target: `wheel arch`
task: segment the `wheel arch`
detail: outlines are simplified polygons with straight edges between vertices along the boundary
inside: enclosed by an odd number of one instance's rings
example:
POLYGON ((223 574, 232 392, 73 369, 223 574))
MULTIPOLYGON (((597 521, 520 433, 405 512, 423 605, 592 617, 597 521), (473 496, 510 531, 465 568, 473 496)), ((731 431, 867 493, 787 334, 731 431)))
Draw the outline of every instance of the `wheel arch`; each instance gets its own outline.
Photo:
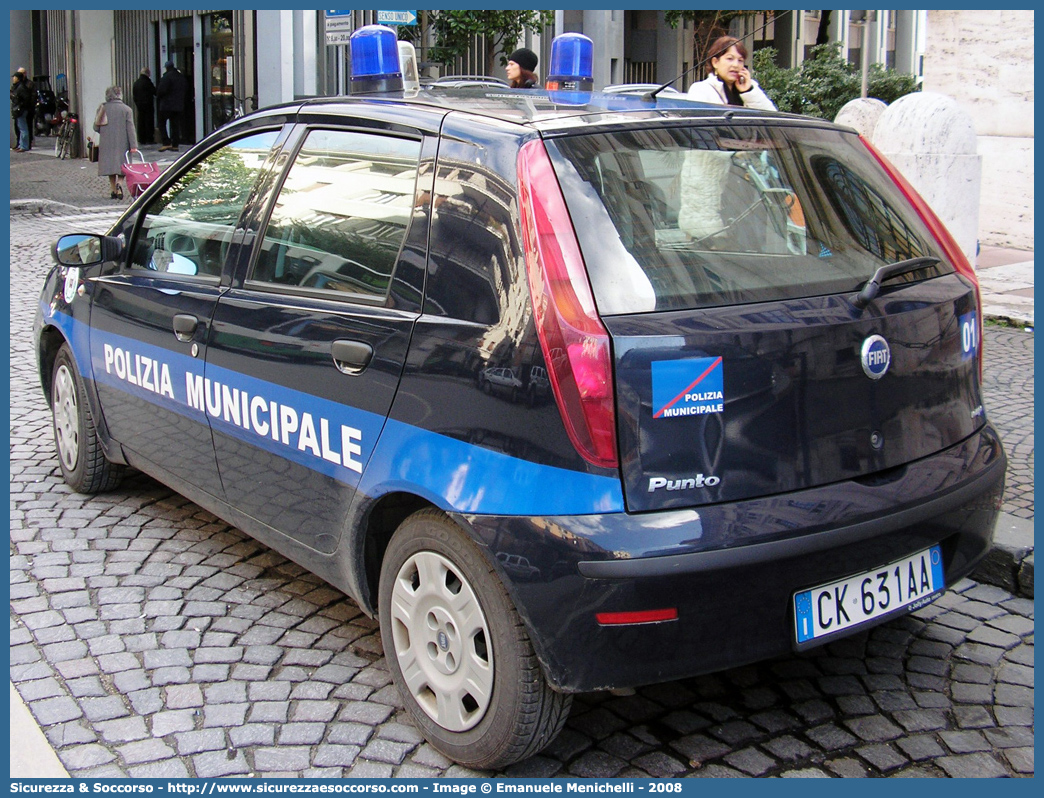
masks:
POLYGON ((46 325, 40 332, 38 339, 37 354, 38 369, 41 385, 46 399, 49 405, 52 399, 52 384, 54 363, 61 346, 68 342, 59 328, 53 325, 46 325))
POLYGON ((362 521, 354 550, 360 555, 355 561, 357 570, 358 600, 364 611, 376 618, 377 612, 377 601, 380 573, 385 553, 392 536, 404 520, 417 511, 429 508, 437 509, 433 503, 423 497, 407 492, 391 492, 371 502, 362 512, 362 521))
POLYGON ((424 497, 407 492, 393 492, 376 499, 362 511, 362 521, 356 526, 359 530, 354 545, 348 549, 358 553, 349 565, 354 571, 355 590, 347 590, 369 616, 377 618, 380 575, 386 551, 391 539, 397 529, 408 517, 421 510, 430 509, 442 514, 473 542, 499 579, 512 603, 526 627, 537 653, 538 659, 545 676, 556 689, 560 689, 563 682, 560 673, 552 666, 546 650, 547 642, 537 631, 524 604, 518 600, 517 587, 505 573, 502 565, 495 557, 483 537, 472 527, 467 518, 446 511, 424 497))
POLYGON ((47 404, 51 406, 54 364, 63 345, 68 345, 76 368, 84 382, 84 387, 89 407, 98 435, 99 442, 106 458, 115 465, 127 465, 126 457, 120 444, 110 437, 98 396, 91 380, 84 379, 81 364, 76 360, 74 346, 59 326, 52 324, 45 324, 40 331, 37 343, 37 361, 41 385, 47 404))

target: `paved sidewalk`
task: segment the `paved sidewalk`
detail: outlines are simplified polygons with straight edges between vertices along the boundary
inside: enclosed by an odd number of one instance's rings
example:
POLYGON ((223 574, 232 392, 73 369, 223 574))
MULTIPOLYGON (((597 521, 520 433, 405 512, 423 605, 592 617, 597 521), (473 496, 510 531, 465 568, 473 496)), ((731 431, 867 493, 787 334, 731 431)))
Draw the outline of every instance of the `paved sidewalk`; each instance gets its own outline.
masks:
POLYGON ((1003 249, 998 247, 982 246, 976 264, 983 297, 983 312, 987 319, 1001 320, 1019 326, 1034 327, 1034 292, 1033 251, 1003 249))
MULTIPOLYGON (((1008 473, 1014 474, 1015 492, 1010 484, 992 553, 973 578, 1021 595, 1033 596, 1033 454, 1032 421, 1024 432, 1026 412, 1032 419, 1033 340, 1022 330, 1033 327, 1033 251, 1019 251, 983 246, 977 261, 986 319, 1007 326, 988 330, 987 353, 991 346, 1004 345, 1006 354, 1017 350, 1020 354, 987 375, 986 396, 1020 395, 1029 402, 1008 407, 995 400, 988 404, 989 413, 1005 440, 1012 463, 1008 473)), ((119 210, 128 203, 109 200, 107 178, 99 177, 95 166, 82 159, 61 161, 53 157, 53 142, 39 138, 37 151, 10 154, 12 212, 60 215, 119 210)), ((11 777, 68 777, 66 771, 11 682, 11 777)), ((585 717, 617 718, 598 705, 585 714, 573 709, 577 718, 556 745, 560 749, 586 732, 585 717)), ((147 159, 169 166, 175 159, 154 146, 142 148, 147 159)), ((743 770, 722 775, 757 775, 731 754, 728 763, 743 770)), ((992 588, 975 588, 986 602, 992 588)), ((952 731, 953 739, 974 732, 952 731)), ((939 610, 930 609, 921 615, 926 618, 939 610)), ((943 765, 949 775, 963 775, 943 765)), ((647 701, 647 694, 631 701, 647 701)), ((1028 753, 1032 773, 1032 748, 1028 753)), ((911 743, 924 738, 910 737, 911 743)), ((870 643, 885 644, 875 638, 870 643)), ((599 740, 596 730, 589 733, 599 740)), ((579 760, 594 762, 596 757, 579 760)), ((970 594, 967 582, 963 589, 970 594)))
POLYGON ((10 687, 10 778, 68 778, 69 774, 56 755, 12 683, 10 687))
MULTIPOLYGON (((34 149, 24 153, 10 152, 10 197, 13 209, 31 210, 35 208, 65 209, 72 213, 76 210, 125 207, 131 201, 128 195, 122 202, 110 199, 108 178, 99 176, 96 165, 83 158, 59 160, 54 156, 53 137, 37 137, 34 149)), ((173 164, 178 155, 183 155, 190 148, 182 147, 179 153, 159 152, 159 145, 145 145, 140 150, 146 161, 156 162, 164 169, 173 164)))

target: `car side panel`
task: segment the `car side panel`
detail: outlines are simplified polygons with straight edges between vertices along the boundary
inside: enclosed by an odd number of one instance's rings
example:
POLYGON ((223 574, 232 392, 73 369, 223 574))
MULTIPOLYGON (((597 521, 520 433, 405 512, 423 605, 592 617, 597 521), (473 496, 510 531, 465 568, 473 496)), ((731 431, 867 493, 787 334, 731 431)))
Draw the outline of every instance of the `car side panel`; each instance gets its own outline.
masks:
MULTIPOLYGON (((593 477, 609 489, 587 497, 586 508, 621 509, 619 473, 588 465, 572 447, 547 380, 547 367, 535 329, 518 218, 516 160, 521 135, 518 129, 492 126, 460 113, 446 116, 436 165, 423 314, 418 320, 399 391, 390 416, 393 421, 458 442, 536 466, 593 477)), ((563 501, 557 493, 541 497, 553 503, 563 501)), ((585 502, 571 496, 566 502, 573 507, 585 502)), ((488 485, 489 492, 501 490, 501 485, 488 485)))

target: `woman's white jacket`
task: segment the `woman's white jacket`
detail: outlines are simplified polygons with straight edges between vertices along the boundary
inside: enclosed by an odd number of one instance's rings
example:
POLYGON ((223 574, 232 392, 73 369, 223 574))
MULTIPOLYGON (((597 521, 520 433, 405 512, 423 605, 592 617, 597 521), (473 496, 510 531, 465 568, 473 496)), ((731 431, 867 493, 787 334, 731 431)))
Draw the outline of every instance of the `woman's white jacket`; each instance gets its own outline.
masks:
MULTIPOLYGON (((688 90, 688 98, 694 100, 722 105, 727 104, 724 83, 712 72, 706 79, 693 83, 688 90)), ((776 111, 776 107, 752 77, 752 88, 746 92, 740 93, 740 97, 743 101, 745 107, 759 110, 776 111)))

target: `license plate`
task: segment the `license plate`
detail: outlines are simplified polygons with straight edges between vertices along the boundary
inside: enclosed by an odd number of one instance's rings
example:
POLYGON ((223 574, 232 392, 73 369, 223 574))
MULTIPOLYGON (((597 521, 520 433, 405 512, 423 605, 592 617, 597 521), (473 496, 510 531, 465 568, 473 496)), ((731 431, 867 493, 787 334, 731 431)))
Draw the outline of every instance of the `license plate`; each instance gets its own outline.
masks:
POLYGON ((913 610, 934 600, 944 589, 943 570, 939 545, 884 566, 864 573, 794 594, 796 639, 799 644, 834 634, 899 610, 913 610))

